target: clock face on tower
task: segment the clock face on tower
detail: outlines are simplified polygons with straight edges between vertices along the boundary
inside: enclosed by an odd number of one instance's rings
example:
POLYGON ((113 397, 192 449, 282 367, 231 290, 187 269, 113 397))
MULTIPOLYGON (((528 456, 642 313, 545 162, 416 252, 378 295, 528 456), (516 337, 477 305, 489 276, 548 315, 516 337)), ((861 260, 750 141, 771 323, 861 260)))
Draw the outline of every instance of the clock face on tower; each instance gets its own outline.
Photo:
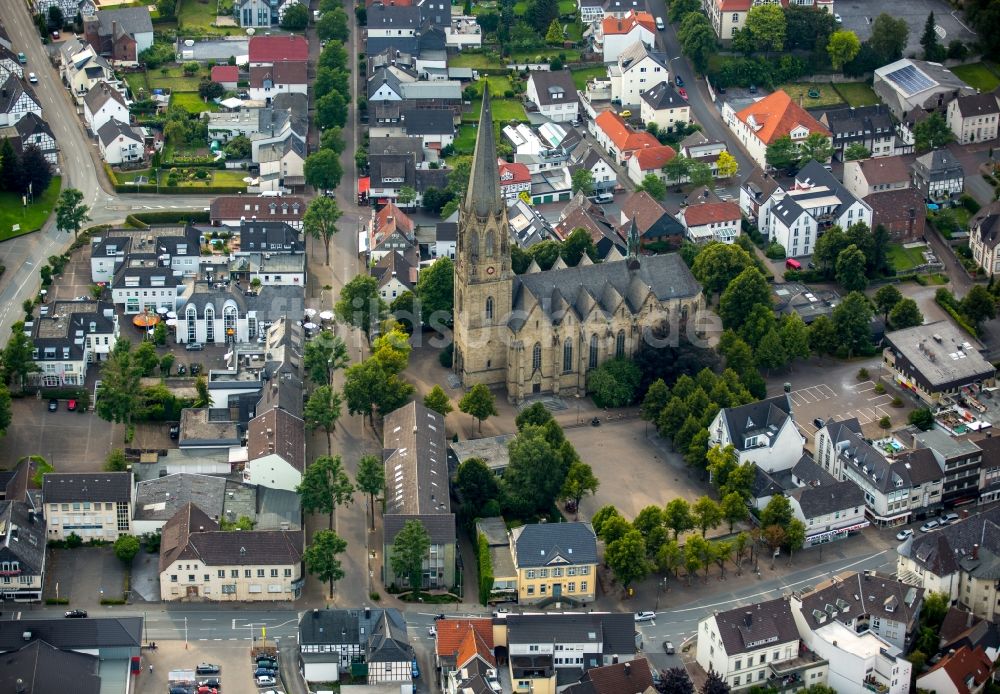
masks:
POLYGON ((486 268, 486 272, 489 276, 490 275, 494 274, 495 270, 494 267, 490 266, 486 268))

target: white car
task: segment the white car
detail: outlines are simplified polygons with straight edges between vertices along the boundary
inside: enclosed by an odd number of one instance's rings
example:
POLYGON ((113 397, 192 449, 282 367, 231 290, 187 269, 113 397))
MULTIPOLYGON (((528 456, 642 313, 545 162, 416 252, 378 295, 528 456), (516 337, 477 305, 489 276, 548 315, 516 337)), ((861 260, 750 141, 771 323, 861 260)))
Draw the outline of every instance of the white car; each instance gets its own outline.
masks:
POLYGON ((428 636, 433 637, 437 636, 436 635, 436 629, 433 625, 428 628, 428 636))
POLYGON ((838 14, 840 13, 835 13, 834 16, 835 21, 838 25, 842 23, 842 19, 841 15, 838 14))
POLYGON ((904 529, 896 534, 896 540, 904 541, 913 535, 913 529, 904 529))
POLYGON ((29 82, 34 84, 38 84, 38 79, 35 73, 31 72, 29 72, 29 82))
POLYGON ((652 621, 655 617, 655 612, 649 611, 643 611, 641 612, 637 612, 634 616, 635 622, 639 622, 652 621))
POLYGON ((271 686, 276 686, 276 679, 272 676, 268 676, 262 675, 256 677, 255 682, 258 687, 271 686))
POLYGON ((920 532, 926 533, 936 529, 939 525, 938 521, 934 520, 929 520, 923 524, 920 528, 920 532))

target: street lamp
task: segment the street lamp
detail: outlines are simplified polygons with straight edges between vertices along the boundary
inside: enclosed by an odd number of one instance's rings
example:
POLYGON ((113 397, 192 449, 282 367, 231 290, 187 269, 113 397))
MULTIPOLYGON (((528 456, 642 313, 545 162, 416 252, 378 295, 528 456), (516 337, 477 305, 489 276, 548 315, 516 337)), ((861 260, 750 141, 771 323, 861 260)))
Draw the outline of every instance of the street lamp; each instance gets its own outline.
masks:
POLYGON ((581 395, 577 392, 575 395, 576 400, 577 420, 577 424, 580 424, 581 418, 580 420, 581 408, 581 395))
POLYGON ((661 592, 666 591, 667 589, 667 578, 665 575, 658 583, 657 595, 656 600, 655 607, 655 611, 659 611, 659 603, 661 592))

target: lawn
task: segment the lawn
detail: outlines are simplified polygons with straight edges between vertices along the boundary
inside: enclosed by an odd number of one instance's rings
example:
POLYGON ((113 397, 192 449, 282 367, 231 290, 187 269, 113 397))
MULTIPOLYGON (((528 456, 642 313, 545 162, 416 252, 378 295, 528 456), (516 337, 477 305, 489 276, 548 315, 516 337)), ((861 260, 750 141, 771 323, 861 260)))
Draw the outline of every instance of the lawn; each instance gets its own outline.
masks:
POLYGON ((833 86, 841 97, 852 107, 857 107, 880 104, 880 100, 873 90, 867 83, 859 82, 852 83, 838 83, 833 86))
POLYGON ((191 29, 196 28, 210 32, 214 31, 213 25, 216 20, 218 4, 215 0, 204 2, 200 0, 179 0, 176 15, 178 19, 178 27, 182 29, 187 28, 191 29))
POLYGON ((520 0, 519 2, 515 3, 513 7, 514 15, 519 17, 525 15, 528 5, 527 0, 520 0))
POLYGON ((596 66, 594 67, 582 68, 571 71, 575 85, 578 90, 585 90, 587 82, 591 79, 596 78, 607 78, 607 69, 603 66, 596 66))
POLYGON ((147 81, 145 72, 132 72, 125 75, 125 81, 129 86, 133 99, 138 99, 138 94, 143 90, 147 95, 149 94, 147 81))
POLYGON ((478 69, 482 69, 494 67, 499 63, 486 54, 475 52, 464 51, 456 55, 448 57, 448 65, 452 67, 460 67, 478 69))
MULTIPOLYGON (((509 77, 502 75, 489 75, 486 79, 488 80, 491 94, 494 98, 503 96, 506 91, 513 90, 513 86, 509 77)), ((483 89, 483 83, 484 81, 481 75, 480 79, 472 84, 477 94, 481 97, 483 89)))
POLYGON ((185 109, 188 113, 197 114, 207 111, 214 112, 219 110, 218 104, 211 102, 205 103, 197 92, 174 92, 171 96, 170 105, 185 109))
POLYGON ((979 62, 978 63, 956 66, 951 69, 954 74, 971 86, 978 89, 982 92, 988 92, 1000 86, 1000 79, 985 63, 979 62))
POLYGON ((844 101, 831 84, 817 83, 790 83, 782 85, 776 88, 783 90, 791 97, 793 101, 805 108, 823 107, 841 105, 844 101), (815 98, 808 96, 811 89, 819 92, 819 97, 815 98))
POLYGON ((22 200, 19 194, 4 192, 0 193, 0 241, 32 232, 41 228, 50 216, 60 192, 62 179, 58 176, 54 176, 47 190, 30 205, 26 208, 22 207, 22 200), (21 225, 18 231, 12 230, 14 224, 21 225))
POLYGON ((191 92, 197 92, 202 76, 207 76, 207 71, 203 68, 191 76, 185 75, 180 65, 173 65, 156 70, 147 72, 147 79, 150 89, 158 88, 172 91, 191 92))
POLYGON ((564 61, 569 63, 578 62, 581 58, 581 53, 579 49, 566 49, 554 47, 547 47, 539 51, 533 52, 515 53, 511 55, 510 62, 521 64, 525 63, 544 62, 548 63, 550 58, 562 55, 564 57, 564 61))
POLYGON ((574 15, 576 15, 577 8, 575 0, 559 0, 558 5, 560 17, 574 15))
POLYGON ((454 149, 456 154, 473 154, 477 130, 471 123, 467 123, 460 126, 453 144, 454 149))
MULTIPOLYGON (((505 123, 513 120, 527 122, 527 118, 523 106, 520 101, 513 99, 491 99, 491 103, 494 122, 505 123)), ((472 112, 463 115, 463 121, 468 122, 478 122, 480 118, 482 103, 481 99, 477 99, 472 101, 472 112)))
POLYGON ((913 268, 925 264, 923 253, 927 246, 919 246, 907 248, 900 244, 890 243, 887 254, 890 261, 897 273, 905 273, 913 268))

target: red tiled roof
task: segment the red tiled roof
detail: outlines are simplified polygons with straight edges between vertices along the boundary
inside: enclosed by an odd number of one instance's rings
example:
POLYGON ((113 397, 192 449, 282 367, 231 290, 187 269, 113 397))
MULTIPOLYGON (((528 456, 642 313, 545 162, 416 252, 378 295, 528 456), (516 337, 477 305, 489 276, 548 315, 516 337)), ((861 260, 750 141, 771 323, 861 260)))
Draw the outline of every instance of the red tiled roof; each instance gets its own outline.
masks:
POLYGON ((826 127, 793 101, 785 91, 778 90, 737 113, 737 117, 749 126, 758 139, 768 144, 779 138, 790 134, 792 130, 799 126, 807 128, 810 134, 818 132, 830 137, 831 133, 826 127), (756 125, 756 129, 751 124, 751 117, 756 125))
POLYGON ((936 671, 943 669, 959 694, 968 694, 971 690, 967 683, 971 679, 973 688, 977 689, 989 676, 992 664, 981 645, 974 650, 964 646, 954 653, 946 656, 921 676, 921 680, 936 671))
POLYGON ((492 620, 488 618, 474 618, 472 619, 447 619, 437 620, 435 624, 436 632, 436 655, 446 657, 457 656, 466 634, 471 630, 475 631, 482 639, 488 648, 494 648, 492 620))
POLYGON ((597 125, 609 138, 622 153, 629 152, 648 147, 660 147, 659 141, 649 133, 645 131, 636 131, 630 128, 626 122, 614 111, 608 110, 598 115, 595 121, 597 125))
POLYGON ((270 66, 259 66, 250 68, 250 86, 257 88, 263 87, 264 79, 271 79, 272 83, 276 85, 288 84, 301 85, 307 83, 307 71, 305 62, 297 62, 279 61, 270 66))
POLYGON ((473 658, 477 656, 493 667, 496 667, 496 661, 492 651, 492 646, 488 645, 483 637, 478 631, 473 628, 468 628, 460 644, 457 655, 456 664, 459 668, 466 666, 473 658))
POLYGON ((626 227, 633 218, 642 234, 667 213, 663 206, 645 191, 638 191, 630 194, 622 203, 620 209, 623 219, 622 228, 626 227))
POLYGON ((676 151, 671 147, 667 145, 663 145, 656 147, 651 147, 639 150, 634 155, 641 171, 645 171, 654 170, 658 171, 676 156, 676 151))
POLYGON ((276 61, 299 61, 304 62, 308 60, 308 44, 304 36, 292 35, 285 36, 253 36, 249 42, 249 62, 254 63, 272 63, 276 61))
POLYGON ((370 8, 374 5, 396 6, 403 7, 408 7, 413 4, 412 0, 366 0, 366 8, 370 8))
POLYGON ((262 221, 283 221, 288 222, 301 221, 307 206, 304 198, 296 196, 289 196, 278 198, 258 198, 247 196, 222 196, 214 199, 211 204, 210 213, 210 218, 213 223, 225 220, 256 219, 262 221))
POLYGON ((519 163, 510 163, 498 158, 499 173, 501 186, 507 186, 522 183, 530 183, 531 179, 531 175, 526 165, 519 163), (511 177, 505 180, 505 173, 509 173, 511 177))
POLYGON ((682 211, 687 227, 701 226, 707 224, 738 220, 741 216, 740 208, 737 204, 730 202, 711 202, 688 206, 682 211))
POLYGON ((390 202, 376 213, 372 230, 373 236, 371 248, 376 248, 389 236, 397 230, 406 237, 412 239, 414 231, 414 222, 393 203, 390 202))
POLYGON ((221 83, 234 83, 238 81, 238 67, 234 66, 223 65, 221 66, 214 66, 211 70, 211 81, 221 83))
POLYGON ((649 12, 643 11, 637 11, 630 10, 624 17, 618 18, 611 16, 605 17, 602 21, 602 30, 604 35, 620 35, 629 34, 635 27, 640 26, 651 32, 655 32, 655 22, 653 16, 649 12))

